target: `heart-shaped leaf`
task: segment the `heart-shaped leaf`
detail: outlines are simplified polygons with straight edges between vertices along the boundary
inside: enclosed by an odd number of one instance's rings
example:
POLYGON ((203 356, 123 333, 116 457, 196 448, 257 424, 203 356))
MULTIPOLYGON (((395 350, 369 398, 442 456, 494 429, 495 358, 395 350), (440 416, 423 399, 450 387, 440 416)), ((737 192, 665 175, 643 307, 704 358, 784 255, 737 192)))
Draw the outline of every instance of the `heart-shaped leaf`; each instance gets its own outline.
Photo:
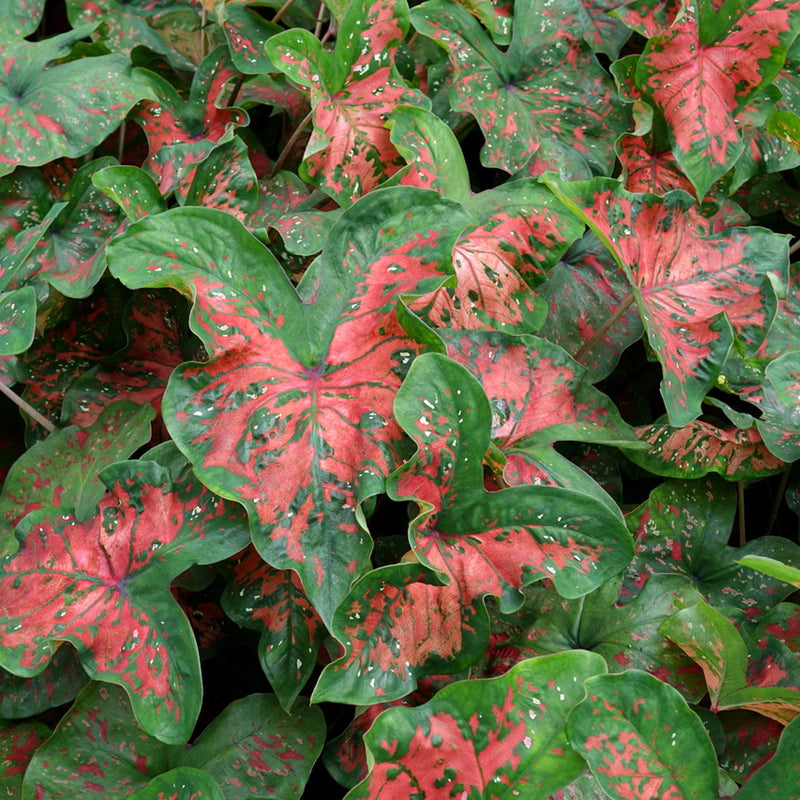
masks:
POLYGON ((127 113, 145 94, 127 74, 127 58, 113 54, 79 59, 57 64, 51 63, 68 55, 73 46, 91 32, 92 26, 82 26, 71 31, 37 42, 0 40, 0 62, 5 66, 0 72, 0 106, 7 109, 0 121, 0 175, 8 174, 19 165, 33 166, 46 163, 62 156, 79 157, 89 152, 118 127, 127 113))
POLYGON ((83 524, 70 515, 47 510, 30 513, 17 529, 22 541, 20 550, 0 564, 0 587, 5 617, 0 633, 0 662, 4 668, 23 676, 34 676, 47 665, 60 641, 71 641, 79 651, 82 664, 90 676, 122 685, 133 701, 138 719, 147 731, 169 743, 183 743, 188 739, 199 711, 201 685, 197 649, 187 620, 169 593, 169 582, 194 563, 212 563, 241 549, 250 537, 244 515, 203 488, 186 468, 179 476, 152 460, 113 464, 101 474, 111 493, 100 503, 96 517, 83 524))
POLYGON ((636 71, 636 83, 651 102, 661 111, 667 124, 675 158, 702 198, 713 183, 731 168, 745 149, 734 116, 757 89, 769 83, 780 70, 789 46, 800 28, 800 18, 795 14, 796 4, 791 0, 758 0, 745 7, 730 2, 722 13, 710 2, 699 2, 675 19, 668 29, 651 38, 640 58, 636 71))
POLYGON ((328 237, 325 253, 306 274, 296 292, 273 256, 230 216, 207 209, 177 209, 137 222, 111 246, 111 270, 130 286, 172 286, 196 298, 194 326, 214 357, 208 364, 186 363, 174 373, 164 398, 164 415, 172 437, 190 457, 200 478, 218 493, 244 503, 252 518, 254 544, 266 561, 279 569, 296 569, 308 595, 326 624, 368 558, 370 545, 356 518, 357 504, 382 489, 384 476, 397 465, 401 431, 392 418, 392 403, 406 366, 420 347, 404 333, 393 313, 397 296, 441 283, 453 241, 467 221, 462 209, 429 193, 406 186, 370 194, 343 215, 328 237), (236 265, 230 261, 228 241, 237 241, 236 265), (241 432, 237 439, 230 438, 232 428, 241 432))
POLYGON ((119 402, 108 407, 93 426, 87 429, 72 426, 59 430, 27 450, 10 469, 0 499, 0 515, 6 535, 2 538, 4 552, 9 553, 18 549, 11 533, 18 522, 31 512, 43 508, 57 508, 65 514, 72 514, 81 523, 94 517, 97 505, 106 490, 97 477, 104 467, 130 456, 150 439, 150 425, 155 413, 148 407, 138 407, 129 402, 119 402))
POLYGON ((693 421, 700 414, 700 403, 719 376, 735 335, 751 353, 758 348, 776 311, 776 300, 765 278, 771 273, 782 278, 788 265, 785 239, 761 228, 734 228, 715 233, 713 222, 703 215, 693 199, 682 191, 670 192, 664 197, 628 193, 615 181, 599 179, 590 182, 566 184, 548 183, 561 198, 582 217, 603 240, 627 274, 650 343, 663 367, 662 393, 671 425, 678 427, 693 421))
POLYGON ((647 673, 632 670, 616 675, 598 675, 586 681, 587 698, 572 711, 567 722, 570 745, 582 755, 605 792, 611 797, 666 798, 716 797, 719 779, 716 756, 712 744, 700 719, 676 690, 647 673))
POLYGON ((427 98, 419 91, 409 88, 401 78, 394 64, 395 54, 408 29, 408 9, 405 0, 353 0, 349 5, 338 34, 335 53, 325 51, 317 38, 308 31, 294 29, 273 36, 266 44, 266 51, 273 64, 299 85, 310 89, 314 123, 314 130, 306 148, 301 175, 316 183, 342 206, 347 206, 391 176, 403 163, 392 144, 386 122, 394 108, 400 105, 427 106, 427 98))
POLYGON ((525 661, 500 677, 484 680, 464 681, 445 687, 427 704, 414 708, 391 708, 379 717, 365 737, 372 767, 369 777, 347 795, 347 800, 376 800, 388 790, 393 797, 411 797, 416 793, 430 798, 454 796, 485 797, 510 796, 523 786, 527 799, 543 800, 578 776, 584 769, 583 760, 568 746, 564 719, 584 695, 583 682, 604 671, 603 659, 591 653, 576 651, 525 661))
POLYGON ((463 367, 440 354, 424 354, 415 360, 397 396, 394 414, 417 445, 417 454, 392 475, 387 488, 393 499, 414 499, 422 511, 410 524, 412 544, 422 562, 444 573, 458 587, 465 602, 487 593, 501 597, 501 608, 510 611, 521 605, 520 587, 543 578, 551 578, 561 595, 577 598, 597 587, 604 579, 619 572, 630 559, 632 543, 624 528, 618 512, 593 497, 552 486, 517 486, 490 494, 483 490, 483 458, 489 446, 492 419, 490 405, 478 381, 463 367))
POLYGON ((574 148, 602 174, 609 174, 614 158, 609 144, 624 131, 625 121, 621 105, 612 89, 611 80, 601 68, 583 38, 582 10, 578 2, 566 0, 555 9, 542 0, 520 0, 515 4, 512 40, 506 52, 498 50, 475 18, 459 5, 447 0, 431 0, 413 9, 412 20, 418 31, 439 41, 448 49, 455 76, 449 95, 454 108, 475 115, 486 139, 481 158, 482 164, 515 173, 528 163, 546 140, 555 139, 574 148))

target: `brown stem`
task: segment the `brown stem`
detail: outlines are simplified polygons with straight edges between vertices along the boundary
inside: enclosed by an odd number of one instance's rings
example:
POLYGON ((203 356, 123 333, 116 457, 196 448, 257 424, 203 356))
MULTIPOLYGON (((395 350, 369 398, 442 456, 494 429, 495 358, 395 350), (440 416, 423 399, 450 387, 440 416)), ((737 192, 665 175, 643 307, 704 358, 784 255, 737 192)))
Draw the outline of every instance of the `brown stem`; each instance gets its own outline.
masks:
POLYGON ((276 24, 286 12, 290 9, 294 2, 294 0, 285 0, 284 4, 280 7, 274 16, 271 21, 276 24))
POLYGON ((10 399, 21 409, 48 431, 51 433, 55 430, 55 426, 45 417, 39 411, 34 408, 0 380, 0 391, 10 399))
POLYGON ((616 310, 579 349, 574 356, 575 360, 582 363, 583 359, 592 349, 597 343, 617 322, 634 302, 635 298, 632 292, 623 301, 616 310))
POLYGON ((789 252, 788 250, 790 256, 797 252, 800 248, 800 239, 799 239, 793 243, 789 248, 789 252))
POLYGON ((771 535, 772 530, 776 521, 780 508, 788 483, 791 470, 788 466, 782 474, 776 497, 773 503, 767 525, 763 535, 771 535))
POLYGON ((126 132, 126 118, 123 118, 119 131, 118 146, 117 159, 120 164, 124 163, 123 162, 123 158, 125 142, 126 132))
POLYGON ((231 94, 226 103, 226 107, 232 107, 236 100, 245 80, 245 74, 240 74, 235 83, 231 91, 231 94))
POLYGON ((313 108, 303 119, 299 124, 285 145, 278 157, 271 173, 271 178, 279 172, 294 146, 308 124, 311 120, 313 115, 313 108))
POLYGON ((324 23, 324 15, 326 7, 324 2, 321 2, 316 16, 316 21, 314 33, 315 38, 319 39, 322 32, 322 28, 324 23))

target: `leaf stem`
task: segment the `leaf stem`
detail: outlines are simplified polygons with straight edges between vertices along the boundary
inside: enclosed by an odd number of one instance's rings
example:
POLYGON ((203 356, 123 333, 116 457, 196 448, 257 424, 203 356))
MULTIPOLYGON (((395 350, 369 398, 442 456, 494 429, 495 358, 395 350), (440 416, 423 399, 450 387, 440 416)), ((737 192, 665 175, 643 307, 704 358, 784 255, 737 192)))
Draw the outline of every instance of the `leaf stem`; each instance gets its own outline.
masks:
POLYGON ((276 161, 270 176, 274 177, 280 170, 300 136, 312 118, 313 114, 313 108, 308 113, 298 125, 283 148, 276 161))
POLYGON ((319 8, 316 17, 316 21, 315 25, 314 34, 315 38, 319 39, 322 32, 322 28, 324 23, 324 14, 326 7, 324 2, 320 2, 319 8))
POLYGON ((745 545, 747 540, 746 535, 745 509, 744 498, 744 481, 738 481, 737 484, 738 510, 738 522, 739 544, 740 547, 745 545))
POLYGON ((0 380, 0 391, 33 419, 49 432, 54 432, 55 426, 37 410, 28 403, 9 387, 0 380))
POLYGON ((294 0, 285 0, 284 4, 280 7, 271 20, 273 23, 277 23, 286 12, 290 9, 294 2, 294 0))
POLYGON ((593 348, 597 343, 617 322, 634 302, 635 298, 633 293, 630 293, 617 308, 615 312, 611 315, 579 349, 574 356, 575 360, 582 363, 584 358, 593 348))
POLYGON ((240 74, 235 83, 231 91, 231 93, 226 103, 226 107, 230 108, 234 105, 245 79, 245 74, 240 74))
POLYGON ((798 238, 789 248, 788 252, 790 256, 797 252, 800 248, 800 238, 798 238))
POLYGON ((126 131, 126 126, 127 118, 123 118, 122 122, 119 129, 118 147, 117 154, 117 159, 120 164, 124 163, 123 162, 123 157, 125 141, 126 131))

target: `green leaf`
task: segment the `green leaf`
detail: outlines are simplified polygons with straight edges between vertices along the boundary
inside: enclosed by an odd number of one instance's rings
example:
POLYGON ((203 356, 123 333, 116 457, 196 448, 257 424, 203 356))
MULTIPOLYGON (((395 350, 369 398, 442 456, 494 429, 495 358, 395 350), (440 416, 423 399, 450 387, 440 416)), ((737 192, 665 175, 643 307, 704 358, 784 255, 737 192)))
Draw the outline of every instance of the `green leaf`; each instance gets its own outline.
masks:
POLYGON ((147 786, 129 795, 130 800, 164 800, 168 798, 172 800, 226 800, 225 796, 213 778, 203 771, 189 767, 181 766, 157 776, 148 782, 147 786))
POLYGON ((475 18, 463 7, 447 0, 431 0, 413 9, 412 20, 418 31, 437 40, 448 50, 455 75, 450 92, 450 101, 455 109, 471 113, 477 120, 486 139, 480 158, 484 165, 514 173, 526 166, 540 148, 554 140, 574 148, 602 174, 609 174, 614 160, 612 141, 625 127, 625 116, 608 77, 583 39, 582 9, 578 3, 567 0, 560 2, 557 9, 542 0, 520 0, 515 4, 512 40, 506 52, 498 50, 475 18))
POLYGON ((716 756, 711 742, 701 721, 677 691, 647 673, 631 670, 618 675, 598 675, 585 681, 587 698, 572 711, 566 723, 570 745, 586 759, 595 778, 610 797, 717 798, 719 780, 716 756))
POLYGON ((153 178, 141 168, 130 166, 108 166, 92 174, 92 183, 102 192, 115 201, 130 220, 134 221, 148 215, 160 213, 166 210, 166 204, 153 178))
POLYGON ((797 753, 800 746, 800 718, 788 724, 781 735, 776 752, 772 758, 754 774, 750 776, 746 783, 736 795, 737 800, 760 800, 771 795, 789 800, 798 800, 800 796, 800 767, 797 761, 797 753))
POLYGON ((1 0, 0 5, 0 19, 3 19, 3 37, 25 38, 33 34, 39 25, 45 8, 45 0, 1 0))
POLYGON ((736 563, 742 566, 750 568, 775 578, 796 588, 800 588, 800 569, 783 563, 774 559, 762 556, 753 555, 749 555, 738 559, 736 563))
POLYGON ((0 63, 4 64, 0 79, 0 106, 8 109, 0 121, 0 175, 8 174, 18 165, 32 166, 46 163, 61 156, 78 157, 86 154, 116 129, 132 106, 146 95, 127 74, 127 58, 113 54, 80 59, 55 65, 51 63, 67 55, 72 47, 91 32, 92 26, 84 26, 36 43, 25 41, 0 41, 0 63))
POLYGON ((36 750, 50 736, 50 730, 45 724, 35 721, 27 721, 15 724, 0 720, 0 795, 7 798, 16 798, 21 796, 24 775, 27 767, 36 750))
POLYGON ((365 736, 371 767, 370 776, 347 795, 347 800, 375 800, 390 791, 392 797, 509 797, 522 786, 529 800, 543 800, 578 776, 584 770, 584 762, 567 743, 565 717, 584 696, 583 682, 604 671, 603 659, 591 653, 576 651, 524 661, 499 678, 460 682, 441 689, 430 702, 415 708, 391 708, 379 717, 365 736))

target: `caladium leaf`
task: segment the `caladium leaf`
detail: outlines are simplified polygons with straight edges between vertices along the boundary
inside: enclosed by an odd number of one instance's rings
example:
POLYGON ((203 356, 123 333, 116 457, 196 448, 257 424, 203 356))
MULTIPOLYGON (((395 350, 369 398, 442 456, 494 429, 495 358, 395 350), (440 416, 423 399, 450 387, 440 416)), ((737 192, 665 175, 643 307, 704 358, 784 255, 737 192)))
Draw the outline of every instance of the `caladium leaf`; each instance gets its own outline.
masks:
POLYGON ((139 407, 129 402, 119 402, 108 407, 92 427, 85 429, 74 426, 61 429, 30 448, 14 463, 6 479, 0 499, 0 519, 4 532, 2 539, 3 552, 15 552, 18 546, 11 533, 18 522, 30 512, 44 508, 58 508, 66 514, 72 514, 81 523, 94 517, 97 504, 107 489, 97 477, 104 467, 128 457, 150 440, 150 423, 155 415, 150 407, 139 407))
POLYGON ((787 688, 771 685, 761 686, 748 684, 746 672, 748 664, 747 646, 733 624, 714 608, 701 600, 697 604, 675 613, 660 626, 661 632, 670 638, 700 665, 704 674, 713 711, 735 708, 747 708, 783 723, 788 723, 800 714, 800 687, 787 688))
POLYGON ((0 18, 4 19, 3 33, 4 37, 19 39, 24 38, 34 33, 38 27, 44 11, 45 0, 1 0, 0 5, 0 18))
POLYGON ((453 241, 468 220, 459 207, 412 187, 395 187, 371 194, 345 213, 329 235, 325 251, 295 290, 272 255, 230 216, 208 209, 181 208, 137 222, 111 246, 111 270, 130 286, 172 286, 197 297, 193 326, 214 356, 208 364, 186 363, 173 374, 165 395, 163 412, 172 437, 190 457, 200 478, 218 493, 244 503, 251 516, 254 543, 266 561, 279 569, 296 569, 308 596, 326 624, 368 558, 370 545, 356 518, 357 504, 382 490, 384 476, 399 463, 400 429, 392 419, 391 405, 405 367, 419 348, 400 327, 393 314, 396 297, 441 282, 453 241), (230 261, 228 241, 237 241, 237 264, 230 261), (242 432, 235 441, 229 434, 232 429, 242 432))
POLYGON ((691 182, 686 176, 670 150, 663 150, 656 145, 655 137, 651 135, 642 136, 627 134, 619 138, 617 145, 618 156, 623 166, 623 186, 629 192, 649 193, 663 195, 670 191, 682 190, 694 195, 694 188, 691 182))
POLYGON ((259 193, 257 177, 248 157, 247 147, 239 137, 234 137, 231 141, 221 144, 212 151, 208 158, 198 165, 184 201, 185 205, 202 206, 223 210, 245 223, 254 212, 258 202, 259 193))
POLYGON ((482 164, 514 173, 526 166, 547 139, 556 139, 573 147, 602 174, 609 174, 614 160, 611 141, 625 130, 625 116, 609 79, 583 40, 582 8, 576 0, 560 3, 557 11, 542 0, 523 0, 515 5, 512 41, 505 54, 496 48, 475 18, 459 5, 445 0, 432 0, 414 8, 411 18, 418 31, 439 41, 448 49, 455 76, 449 99, 455 109, 471 113, 477 119, 487 142, 480 155, 482 164))
POLYGON ((95 172, 116 163, 112 157, 105 157, 88 163, 79 168, 72 177, 65 191, 66 205, 38 244, 35 261, 39 268, 39 277, 44 279, 60 292, 68 297, 81 298, 88 296, 100 278, 106 266, 104 254, 104 246, 118 230, 122 218, 117 205, 93 185, 92 177, 95 172))
POLYGON ((36 752, 26 773, 23 786, 24 796, 50 798, 104 793, 108 797, 125 796, 133 790, 145 786, 149 779, 168 769, 168 763, 178 755, 183 748, 166 744, 144 733, 134 717, 129 700, 124 691, 117 686, 92 682, 81 692, 72 708, 64 715, 51 737, 36 752))
POLYGON ((614 16, 610 16, 609 12, 616 11, 618 4, 615 0, 581 0, 588 19, 584 26, 584 38, 595 53, 603 53, 613 60, 618 58, 621 49, 630 36, 630 31, 627 26, 614 16))
POLYGON ((696 420, 682 427, 673 427, 663 418, 650 425, 636 428, 636 436, 650 445, 648 450, 625 451, 629 459, 654 474, 670 477, 690 479, 704 476, 710 472, 714 472, 729 480, 745 480, 763 477, 783 471, 787 466, 768 450, 758 431, 752 428, 742 429, 734 427, 721 428, 708 422, 696 420))
POLYGON ((80 690, 88 683, 89 679, 81 667, 75 649, 67 645, 63 645, 57 649, 47 669, 32 678, 22 678, 0 669, 0 718, 8 720, 32 717, 44 711, 72 701, 80 690))
POLYGON ((166 210, 166 204, 153 178, 139 167, 121 166, 109 166, 92 174, 92 182, 102 192, 115 201, 130 221, 134 221, 150 214, 160 213, 166 210))
POLYGON ((798 768, 796 755, 800 746, 800 721, 796 720, 788 724, 781 735, 776 752, 772 758, 754 774, 750 776, 746 783, 736 795, 737 800, 756 800, 771 795, 785 797, 789 800, 797 800, 800 796, 798 788, 798 768))
POLYGON ((391 176, 403 164, 391 142, 386 121, 394 108, 401 104, 425 106, 430 102, 422 93, 407 86, 401 78, 394 64, 395 54, 409 27, 408 9, 405 0, 352 0, 342 21, 334 54, 325 51, 317 38, 308 31, 294 29, 273 36, 266 44, 266 51, 273 64, 297 84, 310 89, 314 123, 314 130, 306 148, 301 176, 317 184, 342 206, 347 206, 391 176))
POLYGON ((612 372, 624 350, 643 336, 642 324, 635 306, 624 307, 630 296, 630 286, 623 270, 595 235, 590 232, 572 246, 559 263, 551 269, 544 284, 536 290, 548 305, 548 316, 538 332, 543 337, 560 346, 587 368, 586 378, 594 383, 606 377, 612 372), (608 326, 608 320, 615 320, 614 325, 608 326))
POLYGON ((652 492, 649 500, 627 515, 627 522, 636 539, 636 554, 626 572, 625 585, 633 596, 652 575, 666 573, 680 574, 690 578, 706 599, 714 605, 727 605, 743 609, 751 615, 762 613, 778 603, 791 592, 791 587, 778 580, 757 574, 737 563, 743 556, 772 554, 776 557, 800 564, 800 552, 794 542, 774 537, 760 537, 739 548, 728 547, 736 506, 734 487, 714 477, 702 480, 666 482, 652 492))
POLYGON ((488 642, 488 618, 481 602, 467 594, 455 582, 441 587, 430 572, 418 563, 386 566, 369 572, 356 582, 334 617, 332 632, 345 646, 345 656, 326 666, 317 682, 312 698, 316 702, 327 700, 363 705, 394 700, 409 694, 417 688, 417 677, 458 672, 470 667, 480 656, 488 642))
POLYGON ((658 626, 674 612, 697 601, 700 597, 688 579, 674 575, 654 575, 646 583, 636 598, 622 606, 618 600, 619 579, 613 579, 585 597, 574 601, 555 603, 544 613, 536 613, 539 597, 535 597, 528 613, 534 617, 528 624, 503 628, 508 635, 507 646, 520 647, 525 657, 579 649, 595 652, 604 658, 609 672, 614 673, 632 669, 643 670, 674 687, 690 702, 700 700, 705 692, 704 676, 690 658, 658 631, 658 626))
POLYGON ((33 166, 46 163, 62 156, 79 157, 89 152, 117 127, 130 109, 145 96, 141 89, 127 74, 127 58, 114 54, 84 58, 55 65, 51 63, 67 55, 73 46, 91 32, 91 27, 81 26, 71 31, 34 43, 23 40, 0 41, 0 61, 4 66, 0 80, 0 106, 6 109, 0 121, 0 175, 9 174, 19 165, 33 166))
POLYGON ((209 774, 197 769, 183 766, 176 768, 157 776, 148 782, 147 786, 134 792, 130 796, 131 800, 192 800, 227 800, 215 780, 209 774))
POLYGON ((179 476, 152 460, 114 463, 101 474, 111 493, 101 501, 96 517, 82 524, 71 515, 42 510, 28 515, 18 526, 21 550, 0 564, 0 590, 6 619, 0 631, 0 665, 20 676, 34 676, 47 665, 60 641, 71 641, 79 651, 82 665, 90 676, 122 685, 131 698, 139 722, 150 733, 171 744, 187 741, 200 708, 199 658, 189 623, 168 591, 169 582, 192 564, 213 562, 240 550, 250 537, 243 513, 201 487, 186 468, 179 476))
POLYGON ((275 73, 277 71, 266 55, 264 45, 274 35, 281 32, 283 28, 259 15, 256 8, 258 4, 248 1, 220 2, 214 4, 214 10, 217 21, 224 32, 233 63, 239 72, 249 74, 275 73))
POLYGON ((45 724, 35 721, 28 721, 16 724, 0 721, 0 792, 4 797, 11 798, 21 797, 23 777, 30 761, 35 751, 50 735, 50 730, 45 724))
POLYGON ((574 709, 566 722, 570 745, 585 758, 594 776, 610 797, 653 798, 717 797, 719 777, 716 757, 712 744, 700 719, 676 690, 643 671, 632 670, 616 675, 598 675, 586 681, 587 698, 574 709))
POLYGON ((155 6, 146 0, 66 0, 67 15, 73 27, 90 24, 93 30, 102 22, 103 42, 110 50, 129 56, 134 47, 143 46, 154 52, 165 56, 176 69, 189 71, 194 70, 196 64, 174 48, 170 47, 153 26, 162 18, 187 6, 180 0, 162 0, 155 6))
POLYGON ((738 564, 758 571, 775 578, 796 588, 800 588, 800 569, 783 563, 775 559, 762 556, 752 555, 747 555, 737 560, 738 564))
POLYGON ((136 69, 135 76, 150 87, 152 92, 158 99, 143 103, 131 117, 145 130, 150 150, 145 166, 157 178, 162 194, 166 194, 181 185, 184 192, 188 189, 193 167, 207 156, 218 142, 234 127, 246 124, 249 118, 244 110, 233 107, 219 107, 217 103, 226 83, 236 77, 226 48, 217 48, 205 57, 194 75, 188 99, 184 100, 172 85, 164 78, 150 70, 136 69))
POLYGON ((415 359, 395 401, 395 417, 417 445, 417 454, 391 476, 386 488, 394 500, 414 499, 421 512, 410 524, 412 546, 423 563, 443 573, 458 587, 465 603, 486 593, 501 597, 501 609, 511 611, 522 603, 519 588, 542 578, 551 578, 560 594, 576 598, 596 588, 606 578, 619 572, 630 559, 632 544, 618 513, 596 498, 552 486, 518 486, 488 494, 483 487, 483 458, 490 444, 491 408, 482 387, 466 369, 443 355, 430 353, 415 359))
POLYGON ((253 800, 257 798, 280 800, 295 800, 301 797, 312 768, 322 749, 326 731, 323 713, 318 707, 310 707, 306 699, 296 703, 290 714, 283 710, 274 695, 252 694, 232 702, 202 733, 180 759, 182 765, 201 769, 214 778, 227 800, 253 800))
POLYGON ((800 27, 800 16, 795 13, 800 7, 795 0, 759 0, 744 7, 731 3, 721 15, 711 2, 699 0, 677 17, 670 27, 649 40, 638 63, 635 80, 648 100, 662 112, 668 128, 675 158, 702 198, 712 184, 731 168, 745 148, 733 117, 757 89, 769 83, 778 73, 788 50, 800 27), (703 58, 696 56, 701 49, 703 58))
POLYGON ((160 413, 161 399, 172 371, 186 357, 203 350, 187 329, 188 304, 173 292, 152 290, 138 292, 131 298, 123 312, 124 329, 128 339, 128 347, 85 372, 71 383, 65 395, 62 410, 62 420, 86 427, 93 425, 109 404, 124 399, 143 405, 150 405, 156 413, 160 413))
POLYGON ((453 254, 453 265, 457 278, 457 286, 439 289, 431 298, 423 298, 410 305, 435 327, 502 330, 511 333, 533 333, 544 322, 545 306, 532 290, 542 283, 548 271, 582 231, 582 226, 570 216, 553 195, 532 180, 519 180, 472 197, 463 204, 475 215, 475 227, 465 232, 456 244, 453 254))
POLYGON ((583 682, 605 670, 601 657, 587 652, 575 651, 524 661, 504 675, 493 679, 464 681, 445 687, 427 704, 414 708, 391 708, 379 717, 365 737, 372 767, 369 777, 347 795, 347 800, 376 800, 388 789, 395 797, 446 797, 450 796, 489 797, 509 796, 524 786, 525 796, 534 800, 545 800, 552 792, 566 785, 583 772, 584 762, 568 744, 564 728, 566 716, 584 696, 583 682))
POLYGON ((775 296, 765 278, 771 273, 784 279, 788 263, 785 239, 762 228, 734 228, 715 234, 712 221, 703 216, 692 197, 678 190, 662 197, 628 193, 615 181, 597 179, 590 182, 566 184, 549 183, 556 193, 581 215, 606 244, 626 272, 651 346, 661 362, 664 375, 661 390, 671 425, 679 427, 699 417, 701 401, 717 379, 732 344, 734 332, 747 349, 756 351, 776 312, 775 296))
POLYGON ((221 597, 222 606, 228 616, 238 624, 261 632, 258 653, 262 668, 283 707, 289 711, 316 666, 319 648, 326 634, 322 621, 305 595, 297 574, 291 570, 278 570, 265 563, 254 549, 250 548, 233 562, 230 583, 221 597))

